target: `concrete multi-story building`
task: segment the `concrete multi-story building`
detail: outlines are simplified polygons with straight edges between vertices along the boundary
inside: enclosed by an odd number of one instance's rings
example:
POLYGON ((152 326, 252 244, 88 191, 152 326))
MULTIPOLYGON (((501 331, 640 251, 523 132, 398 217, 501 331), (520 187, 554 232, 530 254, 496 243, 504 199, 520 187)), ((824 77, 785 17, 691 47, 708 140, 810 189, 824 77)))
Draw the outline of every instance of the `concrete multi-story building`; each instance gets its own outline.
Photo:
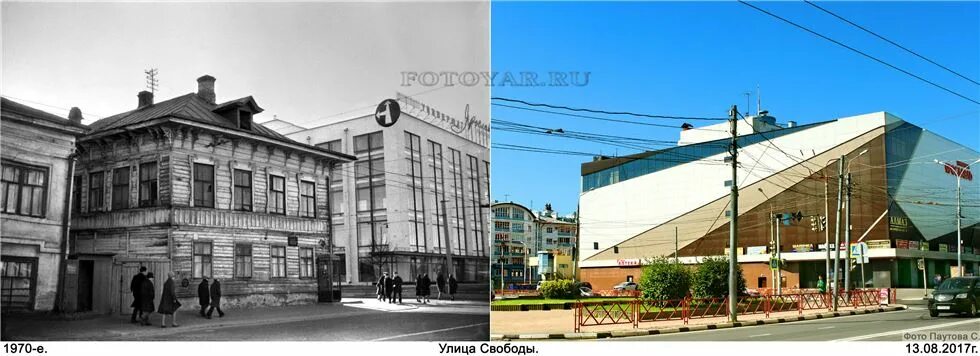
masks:
POLYGON ((178 296, 187 299, 185 305, 195 305, 196 287, 203 276, 222 280, 224 306, 274 305, 316 302, 331 279, 327 277, 331 173, 333 168, 356 158, 351 155, 298 143, 253 121, 263 110, 251 96, 223 102, 216 101, 215 78, 206 75, 198 78, 198 91, 155 103, 152 92, 140 92, 133 110, 96 121, 88 134, 78 140, 80 154, 73 179, 75 202, 72 215, 68 266, 66 274, 66 310, 127 313, 132 298, 127 287, 130 279, 142 265, 157 275, 157 283, 163 283, 168 271, 176 274, 178 296))
MULTIPOLYGON (((749 288, 773 288, 778 277, 783 287, 815 287, 818 276, 835 275, 844 280, 844 272, 834 273, 827 263, 828 247, 833 250, 838 190, 838 169, 850 176, 850 241, 869 244, 867 264, 853 267, 850 277, 853 286, 898 287, 923 287, 923 274, 950 276, 960 251, 966 274, 978 274, 980 182, 973 179, 969 164, 978 160, 980 153, 884 112, 856 116, 798 126, 792 121, 781 127, 765 112, 738 123, 739 165, 737 169, 739 197, 737 254, 749 288), (962 178, 962 246, 957 245, 956 196, 957 176, 962 178), (771 271, 769 262, 777 245, 784 263, 779 272, 771 271), (773 214, 801 214, 804 219, 772 219, 773 214), (776 228, 780 233, 779 243, 771 243, 776 228), (925 271, 917 269, 918 260, 923 259, 925 271), (824 218, 826 229, 818 228, 824 218), (811 228, 810 216, 818 227, 811 228)), ((600 290, 639 275, 643 259, 678 253, 682 263, 695 264, 703 256, 727 255, 729 236, 729 197, 732 171, 726 159, 730 133, 728 122, 682 131, 678 147, 615 158, 600 157, 582 165, 580 274, 600 290), (614 222, 597 227, 597 222, 614 222)), ((845 241, 847 211, 842 212, 841 242, 845 241)))
POLYGON ((70 203, 70 190, 76 139, 88 130, 81 122, 81 113, 76 107, 71 110, 69 120, 4 98, 0 101, 0 150, 2 173, 0 181, 0 249, 2 253, 2 288, 0 292, 0 302, 5 310, 29 310, 46 311, 58 308, 59 283, 64 265, 70 203))
POLYGON ((574 279, 576 266, 573 257, 576 251, 577 228, 575 215, 560 217, 552 209, 550 204, 546 204, 545 209, 536 214, 522 205, 511 202, 499 202, 493 204, 494 244, 491 271, 494 281, 500 281, 502 272, 504 285, 515 284, 529 284, 558 277, 574 279))
POLYGON ((522 205, 510 202, 492 204, 494 235, 491 272, 497 288, 515 284, 527 284, 533 282, 535 272, 529 269, 529 259, 536 257, 535 253, 539 242, 537 237, 536 218, 533 212, 522 205))
POLYGON ((488 282, 489 250, 489 126, 468 115, 468 110, 461 106, 462 119, 446 114, 411 97, 398 94, 396 100, 401 110, 397 120, 380 119, 375 109, 308 129, 279 120, 267 124, 290 132, 286 136, 294 140, 356 157, 357 161, 335 167, 330 188, 334 206, 332 222, 340 257, 345 263, 340 269, 351 283, 374 283, 382 273, 388 271, 411 276, 427 273, 433 278, 439 273, 454 274, 460 282, 488 282))

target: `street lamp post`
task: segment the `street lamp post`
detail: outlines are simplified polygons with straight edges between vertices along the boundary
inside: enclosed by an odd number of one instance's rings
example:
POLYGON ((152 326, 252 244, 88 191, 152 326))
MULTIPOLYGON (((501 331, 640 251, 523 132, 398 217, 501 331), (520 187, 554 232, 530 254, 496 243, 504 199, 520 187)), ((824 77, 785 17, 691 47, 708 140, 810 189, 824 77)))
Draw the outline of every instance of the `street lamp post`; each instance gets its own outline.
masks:
POLYGON ((961 186, 962 174, 968 170, 970 166, 979 162, 980 162, 980 159, 961 167, 937 159, 933 161, 938 164, 941 164, 945 167, 953 167, 953 171, 956 173, 957 191, 957 207, 956 211, 957 233, 957 266, 958 276, 963 276, 963 270, 961 256, 963 247, 961 233, 961 220, 962 216, 961 205, 961 186))
POLYGON ((840 177, 846 179, 846 199, 844 208, 846 212, 845 219, 845 247, 846 251, 845 270, 845 280, 844 285, 845 291, 850 292, 850 286, 851 254, 850 244, 851 240, 850 211, 852 187, 850 168, 850 164, 854 162, 859 157, 867 153, 869 149, 865 149, 848 161, 845 168, 846 176, 840 177))

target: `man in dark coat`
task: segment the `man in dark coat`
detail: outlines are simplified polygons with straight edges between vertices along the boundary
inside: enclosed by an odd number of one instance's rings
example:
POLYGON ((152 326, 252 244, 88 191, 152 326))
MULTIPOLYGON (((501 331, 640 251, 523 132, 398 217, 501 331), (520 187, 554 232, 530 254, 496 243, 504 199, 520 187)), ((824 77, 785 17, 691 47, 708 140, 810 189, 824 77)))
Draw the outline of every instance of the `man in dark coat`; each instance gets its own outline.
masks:
POLYGON ((395 300, 397 300, 397 303, 400 304, 402 303, 402 289, 403 281, 396 271, 392 282, 393 287, 391 299, 391 303, 395 303, 395 300))
POLYGON ((437 299, 441 300, 442 293, 443 294, 446 290, 446 280, 443 274, 440 272, 437 276, 437 282, 436 280, 438 292, 437 299))
POLYGON ((161 327, 166 327, 167 314, 171 316, 171 326, 176 327, 180 326, 176 322, 176 312, 180 305, 177 299, 173 277, 175 276, 174 272, 168 272, 168 277, 164 284, 159 306, 157 310, 161 315, 161 327))
POLYGON ((449 276, 448 283, 449 290, 450 300, 454 300, 454 295, 456 294, 458 286, 458 283, 454 276, 450 274, 449 276))
POLYGON ((210 303, 210 298, 209 285, 208 281, 207 276, 203 276, 202 280, 198 287, 198 292, 200 308, 200 314, 202 317, 206 317, 206 310, 210 303))
POLYGON ((427 273, 423 275, 422 282, 423 304, 431 302, 429 297, 430 295, 431 281, 427 273))
POLYGON ((222 295, 220 283, 218 279, 214 278, 211 284, 210 289, 210 295, 211 299, 210 308, 207 313, 207 318, 210 319, 213 312, 216 308, 219 314, 219 317, 222 317, 226 314, 221 310, 220 305, 221 295, 222 295))
POLYGON ((131 320, 132 323, 137 323, 137 316, 142 317, 142 310, 140 306, 140 295, 143 282, 146 278, 145 274, 147 269, 145 266, 141 266, 138 273, 134 275, 131 281, 130 288, 133 298, 131 305, 133 309, 131 320))
POLYGON ((155 305, 154 301, 155 297, 154 278, 154 273, 148 273, 142 282, 139 294, 139 307, 142 313, 141 324, 145 326, 151 325, 149 321, 149 317, 155 309, 155 305))
POLYGON ((394 281, 392 277, 387 275, 387 272, 385 275, 385 300, 390 303, 393 302, 393 297, 394 281))

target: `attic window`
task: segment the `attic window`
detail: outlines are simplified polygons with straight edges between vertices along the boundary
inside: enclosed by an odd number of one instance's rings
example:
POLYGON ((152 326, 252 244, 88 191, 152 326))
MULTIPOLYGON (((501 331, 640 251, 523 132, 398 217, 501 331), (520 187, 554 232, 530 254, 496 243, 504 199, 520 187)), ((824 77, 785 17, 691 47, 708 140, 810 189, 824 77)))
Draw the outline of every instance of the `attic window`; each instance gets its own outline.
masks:
POLYGON ((239 128, 246 130, 251 131, 252 127, 252 113, 247 111, 240 111, 239 120, 239 128))

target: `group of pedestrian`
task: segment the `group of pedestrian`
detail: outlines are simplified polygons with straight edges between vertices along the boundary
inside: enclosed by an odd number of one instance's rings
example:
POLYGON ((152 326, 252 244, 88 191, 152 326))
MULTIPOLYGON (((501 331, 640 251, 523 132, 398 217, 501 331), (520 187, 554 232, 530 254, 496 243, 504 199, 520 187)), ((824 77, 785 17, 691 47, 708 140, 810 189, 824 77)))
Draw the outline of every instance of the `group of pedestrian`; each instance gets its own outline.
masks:
MULTIPOLYGON (((176 295, 174 278, 175 274, 171 272, 167 273, 167 279, 164 284, 159 304, 155 305, 155 277, 152 272, 148 273, 146 266, 141 266, 138 273, 132 278, 130 288, 133 297, 131 322, 145 326, 152 325, 149 321, 150 316, 154 311, 161 314, 161 327, 167 327, 167 315, 171 320, 171 327, 178 327, 176 320, 176 313, 181 305, 176 295)), ((221 289, 219 281, 215 279, 209 286, 207 276, 199 286, 198 291, 201 307, 201 316, 210 319, 213 311, 217 310, 220 318, 225 315, 220 308, 221 289), (210 305, 210 310, 204 310, 210 305)))
POLYGON ((198 287, 198 292, 200 308, 200 315, 210 320, 215 309, 219 312, 219 317, 223 317, 225 313, 220 309, 221 290, 220 283, 218 279, 215 277, 209 287, 208 276, 203 276, 202 281, 198 287))
POLYGON ((180 326, 176 322, 176 312, 181 305, 176 296, 173 278, 175 273, 168 271, 168 277, 164 285, 159 305, 155 307, 155 277, 152 272, 148 273, 146 267, 140 267, 139 273, 132 278, 130 287, 134 300, 131 306, 133 310, 131 318, 131 323, 138 323, 144 326, 152 325, 149 321, 150 315, 155 311, 161 314, 161 327, 166 327, 166 319, 169 314, 171 317, 171 326, 176 327, 180 326))
POLYGON ((396 271, 393 277, 389 277, 388 273, 384 272, 377 284, 377 292, 378 296, 377 299, 381 301, 385 301, 389 303, 395 303, 402 304, 402 291, 403 281, 396 271))
MULTIPOLYGON (((441 273, 439 273, 436 278, 437 294, 437 300, 441 300, 443 295, 446 294, 450 300, 454 300, 454 298, 458 288, 458 283, 454 276, 450 274, 448 279, 441 273)), ((416 301, 425 304, 432 302, 429 299, 432 282, 427 273, 417 275, 415 284, 416 288, 416 301)))

